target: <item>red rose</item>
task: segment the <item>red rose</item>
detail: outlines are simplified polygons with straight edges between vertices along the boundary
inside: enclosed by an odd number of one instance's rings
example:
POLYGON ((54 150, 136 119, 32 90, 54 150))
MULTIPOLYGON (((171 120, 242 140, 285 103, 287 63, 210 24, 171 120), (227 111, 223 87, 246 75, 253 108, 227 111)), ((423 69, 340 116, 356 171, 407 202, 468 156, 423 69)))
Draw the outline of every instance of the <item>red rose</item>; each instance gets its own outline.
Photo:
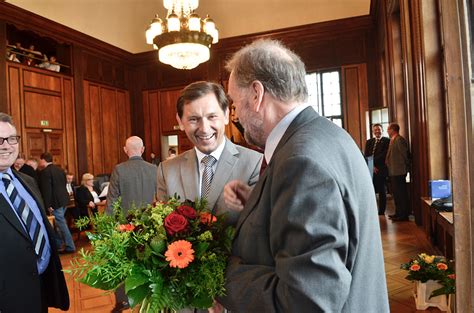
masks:
POLYGON ((166 230, 166 231, 169 235, 173 235, 182 231, 186 230, 188 226, 188 222, 186 218, 182 215, 174 212, 171 212, 164 220, 164 226, 166 230))
POLYGON ((195 219, 196 217, 196 212, 192 207, 184 205, 180 205, 176 210, 177 212, 187 218, 191 219, 195 219))

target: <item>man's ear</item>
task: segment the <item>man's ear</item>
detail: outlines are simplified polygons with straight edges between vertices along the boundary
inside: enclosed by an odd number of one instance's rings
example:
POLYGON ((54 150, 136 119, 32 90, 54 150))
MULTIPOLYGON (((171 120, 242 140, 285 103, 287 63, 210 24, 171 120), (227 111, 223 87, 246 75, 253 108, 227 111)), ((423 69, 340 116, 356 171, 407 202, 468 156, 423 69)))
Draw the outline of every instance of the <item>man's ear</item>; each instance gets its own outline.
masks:
POLYGON ((256 80, 251 83, 251 92, 252 94, 251 99, 253 106, 254 109, 257 113, 261 108, 261 106, 263 102, 264 92, 265 94, 265 89, 263 85, 260 81, 256 80))
POLYGON ((227 108, 224 113, 225 117, 224 116, 225 120, 224 118, 225 125, 228 125, 229 124, 229 120, 230 112, 229 108, 227 108))
POLYGON ((184 126, 177 112, 176 115, 176 119, 179 125, 180 130, 183 131, 184 131, 184 126))

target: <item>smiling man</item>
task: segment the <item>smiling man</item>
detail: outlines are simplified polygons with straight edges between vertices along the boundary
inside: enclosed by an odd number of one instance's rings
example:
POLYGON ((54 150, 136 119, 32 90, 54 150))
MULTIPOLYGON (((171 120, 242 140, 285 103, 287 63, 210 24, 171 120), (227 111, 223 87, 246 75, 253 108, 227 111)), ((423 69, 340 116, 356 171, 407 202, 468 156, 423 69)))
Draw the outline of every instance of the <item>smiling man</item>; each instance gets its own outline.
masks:
POLYGON ((157 198, 164 200, 176 193, 180 196, 182 200, 187 199, 193 200, 198 197, 207 198, 208 206, 217 215, 227 212, 226 219, 227 223, 234 224, 238 217, 238 212, 228 210, 224 202, 222 193, 225 184, 229 181, 236 179, 244 181, 247 185, 252 186, 257 183, 262 155, 254 151, 234 144, 225 137, 225 127, 229 122, 229 102, 222 87, 215 83, 200 81, 191 84, 184 88, 177 102, 177 120, 181 128, 196 147, 181 154, 174 158, 161 163, 158 169, 158 179, 157 198))
POLYGON ((0 262, 0 312, 47 312, 49 306, 67 310, 69 306, 69 298, 64 276, 53 238, 53 230, 45 214, 45 210, 39 189, 34 179, 22 173, 14 171, 10 168, 17 158, 20 138, 10 116, 4 113, 0 113, 0 249, 1 253, 0 262))

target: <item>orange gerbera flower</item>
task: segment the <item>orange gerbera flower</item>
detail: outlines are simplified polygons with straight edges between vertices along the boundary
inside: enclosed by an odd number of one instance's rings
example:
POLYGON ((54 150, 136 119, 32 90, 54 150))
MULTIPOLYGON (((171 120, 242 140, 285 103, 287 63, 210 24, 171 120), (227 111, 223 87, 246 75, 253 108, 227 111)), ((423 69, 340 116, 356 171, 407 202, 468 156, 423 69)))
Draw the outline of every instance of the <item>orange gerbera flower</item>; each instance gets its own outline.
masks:
POLYGON ((420 270, 421 266, 420 268, 420 265, 416 264, 412 264, 414 265, 411 265, 410 270, 412 271, 416 271, 420 270))
POLYGON ((437 263, 437 268, 440 270, 447 270, 448 268, 448 266, 444 263, 437 263))
POLYGON ((176 241, 169 245, 167 251, 165 252, 166 260, 170 262, 170 267, 186 268, 194 259, 194 251, 192 248, 192 244, 188 241, 184 240, 176 241))

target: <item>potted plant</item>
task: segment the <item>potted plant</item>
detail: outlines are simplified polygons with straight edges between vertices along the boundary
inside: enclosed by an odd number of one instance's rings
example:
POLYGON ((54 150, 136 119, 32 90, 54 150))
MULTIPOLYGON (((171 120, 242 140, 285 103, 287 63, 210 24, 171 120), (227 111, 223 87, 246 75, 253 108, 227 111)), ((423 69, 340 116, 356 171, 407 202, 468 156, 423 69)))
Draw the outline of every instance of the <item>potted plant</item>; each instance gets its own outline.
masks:
POLYGON ((401 268, 408 271, 407 279, 415 282, 415 292, 414 294, 417 310, 424 310, 431 306, 440 308, 440 310, 449 311, 450 295, 455 293, 455 275, 452 261, 447 261, 444 257, 425 254, 421 253, 408 262, 401 265, 401 268))

